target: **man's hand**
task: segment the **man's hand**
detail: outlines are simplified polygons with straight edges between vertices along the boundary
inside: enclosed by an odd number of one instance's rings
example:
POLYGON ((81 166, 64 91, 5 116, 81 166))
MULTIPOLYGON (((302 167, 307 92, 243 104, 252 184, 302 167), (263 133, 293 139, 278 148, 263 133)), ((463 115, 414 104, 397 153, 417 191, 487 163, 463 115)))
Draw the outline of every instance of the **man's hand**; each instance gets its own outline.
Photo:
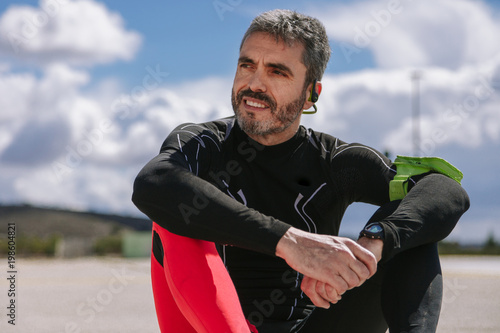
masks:
POLYGON ((301 284, 301 288, 305 294, 309 297, 315 306, 320 307, 327 309, 330 307, 330 304, 334 304, 338 302, 341 298, 343 292, 339 292, 330 285, 311 278, 307 276, 304 276, 301 284))
POLYGON ((372 253, 355 242, 347 238, 325 235, 312 234, 292 227, 287 232, 279 241, 276 250, 276 255, 284 259, 294 269, 305 276, 301 288, 316 306, 328 308, 331 303, 336 303, 344 292, 362 284, 376 272, 377 260, 372 253))

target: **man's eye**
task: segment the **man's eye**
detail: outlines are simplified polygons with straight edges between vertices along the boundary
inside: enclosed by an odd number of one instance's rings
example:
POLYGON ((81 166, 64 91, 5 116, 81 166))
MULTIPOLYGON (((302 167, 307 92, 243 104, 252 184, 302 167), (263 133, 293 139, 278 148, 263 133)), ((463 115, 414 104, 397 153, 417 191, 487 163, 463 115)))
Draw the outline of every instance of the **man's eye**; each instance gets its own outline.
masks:
POLYGON ((282 76, 286 77, 287 75, 283 72, 278 70, 274 70, 273 73, 279 76, 282 76))

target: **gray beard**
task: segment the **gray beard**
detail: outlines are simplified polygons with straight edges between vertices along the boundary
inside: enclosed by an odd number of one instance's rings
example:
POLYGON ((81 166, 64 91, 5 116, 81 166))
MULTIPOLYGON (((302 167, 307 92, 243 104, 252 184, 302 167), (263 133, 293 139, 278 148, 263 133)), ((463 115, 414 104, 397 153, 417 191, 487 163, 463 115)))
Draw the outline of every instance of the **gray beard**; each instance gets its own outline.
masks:
POLYGON ((239 110, 238 106, 240 105, 245 94, 240 93, 236 98, 233 90, 231 98, 233 109, 235 113, 236 119, 239 125, 244 132, 250 135, 266 136, 272 134, 280 133, 287 129, 299 116, 302 112, 302 109, 306 98, 304 92, 300 97, 288 104, 277 109, 276 104, 271 104, 270 108, 272 119, 264 121, 259 121, 254 118, 253 114, 248 114, 245 116, 242 111, 239 110))

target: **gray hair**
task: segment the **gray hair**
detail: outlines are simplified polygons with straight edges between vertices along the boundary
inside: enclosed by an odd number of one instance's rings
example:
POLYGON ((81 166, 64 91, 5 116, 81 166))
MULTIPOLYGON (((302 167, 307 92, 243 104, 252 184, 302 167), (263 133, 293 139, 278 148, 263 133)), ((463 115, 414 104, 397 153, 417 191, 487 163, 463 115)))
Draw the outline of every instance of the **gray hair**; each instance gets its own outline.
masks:
POLYGON ((305 49, 303 53, 302 60, 307 69, 305 83, 305 87, 315 79, 320 80, 327 66, 331 52, 328 39, 324 25, 318 19, 298 13, 294 11, 278 9, 262 13, 254 19, 244 35, 240 47, 240 51, 246 39, 253 33, 258 32, 267 33, 276 38, 277 41, 282 41, 290 46, 296 41, 302 43, 305 49))

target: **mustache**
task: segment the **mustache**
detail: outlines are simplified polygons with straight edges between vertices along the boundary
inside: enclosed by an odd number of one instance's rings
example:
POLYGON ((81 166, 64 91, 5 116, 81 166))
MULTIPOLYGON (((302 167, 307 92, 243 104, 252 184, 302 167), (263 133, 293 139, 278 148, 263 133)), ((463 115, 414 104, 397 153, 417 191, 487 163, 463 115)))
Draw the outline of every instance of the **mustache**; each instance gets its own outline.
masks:
POLYGON ((268 104, 271 110, 275 110, 276 108, 276 102, 271 97, 264 93, 259 92, 255 92, 249 89, 247 89, 239 92, 236 97, 237 105, 239 105, 244 97, 248 97, 260 100, 268 104))

